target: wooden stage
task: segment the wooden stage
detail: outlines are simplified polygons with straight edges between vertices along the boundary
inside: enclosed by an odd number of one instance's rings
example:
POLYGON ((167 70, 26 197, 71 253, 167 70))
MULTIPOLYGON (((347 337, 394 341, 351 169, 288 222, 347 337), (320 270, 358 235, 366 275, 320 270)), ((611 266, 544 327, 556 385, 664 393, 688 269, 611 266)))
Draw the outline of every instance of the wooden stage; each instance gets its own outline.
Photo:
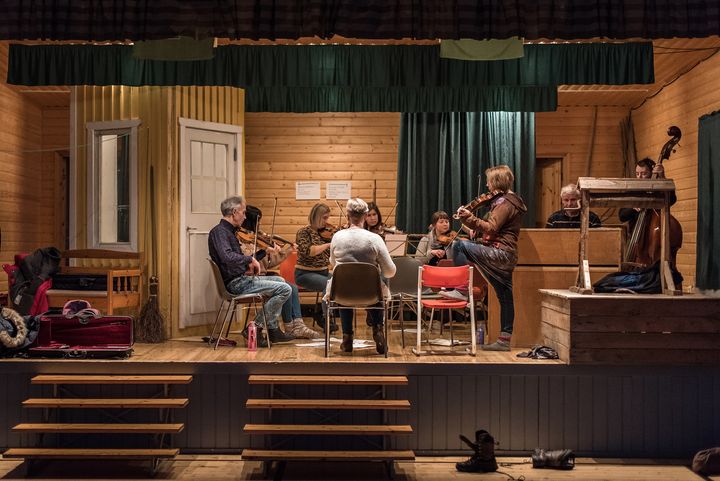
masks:
MULTIPOLYGON (((666 458, 689 457, 700 449, 720 444, 720 366, 716 364, 681 365, 671 358, 650 363, 611 363, 581 364, 517 358, 518 348, 510 352, 481 352, 475 357, 466 354, 414 356, 411 351, 415 333, 406 333, 406 348, 402 350, 396 322, 392 324, 389 358, 377 354, 373 347, 342 355, 334 342, 330 359, 324 357, 322 347, 298 347, 299 340, 250 353, 244 346, 213 348, 197 340, 172 340, 158 345, 136 344, 133 357, 121 360, 0 359, 0 390, 5 396, 4 409, 0 411, 0 448, 34 446, 35 438, 10 431, 15 423, 35 421, 21 403, 31 397, 48 397, 49 390, 29 384, 36 374, 192 374, 192 383, 175 393, 189 399, 187 407, 177 414, 176 422, 185 422, 186 430, 173 436, 173 445, 186 453, 236 453, 246 448, 264 449, 263 436, 250 436, 242 431, 247 423, 266 423, 265 414, 245 407, 249 399, 268 397, 267 386, 250 385, 248 376, 261 374, 284 375, 402 375, 408 378, 407 385, 385 387, 386 399, 408 399, 410 410, 390 413, 386 422, 411 425, 413 433, 393 440, 388 448, 413 451, 418 455, 445 455, 465 453, 457 434, 473 435, 475 429, 488 429, 499 443, 498 452, 525 456, 537 446, 549 449, 571 448, 580 456, 666 458)), ((280 394, 289 398, 341 399, 351 394, 359 400, 376 393, 375 387, 284 386, 280 394)), ((153 391, 128 385, 99 390, 91 389, 77 393, 99 397, 152 397, 153 391)), ((311 424, 318 421, 314 413, 286 414, 288 424, 311 424)), ((348 414, 356 422, 369 424, 378 423, 371 413, 354 411, 348 414)), ((370 339, 369 330, 360 320, 355 339, 370 339)), ((458 324, 455 338, 468 339, 468 328, 458 324)), ((586 296, 577 302, 593 302, 594 296, 586 296)), ((672 300, 672 305, 693 302, 688 300, 672 300)), ((241 341, 239 333, 230 337, 241 341)))

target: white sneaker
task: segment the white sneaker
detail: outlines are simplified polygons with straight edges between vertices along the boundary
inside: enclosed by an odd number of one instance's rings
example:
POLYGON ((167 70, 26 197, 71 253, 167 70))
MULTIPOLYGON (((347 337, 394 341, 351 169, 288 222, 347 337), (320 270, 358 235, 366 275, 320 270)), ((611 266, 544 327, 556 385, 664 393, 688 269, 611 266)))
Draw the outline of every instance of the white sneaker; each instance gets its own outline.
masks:
POLYGON ((444 298, 455 300, 458 300, 468 302, 468 297, 457 290, 452 290, 448 291, 444 290, 437 293, 444 298))
POLYGON ((321 337, 320 333, 317 332, 307 327, 302 319, 298 318, 293 320, 292 322, 287 325, 289 331, 295 338, 312 339, 316 339, 321 337))

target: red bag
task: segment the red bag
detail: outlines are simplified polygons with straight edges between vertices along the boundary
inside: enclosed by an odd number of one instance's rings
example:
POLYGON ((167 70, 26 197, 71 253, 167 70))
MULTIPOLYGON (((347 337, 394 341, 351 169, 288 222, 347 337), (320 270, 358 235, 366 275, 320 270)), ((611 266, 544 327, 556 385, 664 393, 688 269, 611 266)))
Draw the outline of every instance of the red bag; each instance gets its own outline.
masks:
POLYGON ((28 352, 31 357, 84 358, 110 358, 114 357, 125 358, 130 357, 132 353, 133 339, 133 321, 131 317, 123 316, 104 316, 100 317, 84 316, 43 315, 40 319, 40 330, 35 344, 29 348, 28 352))

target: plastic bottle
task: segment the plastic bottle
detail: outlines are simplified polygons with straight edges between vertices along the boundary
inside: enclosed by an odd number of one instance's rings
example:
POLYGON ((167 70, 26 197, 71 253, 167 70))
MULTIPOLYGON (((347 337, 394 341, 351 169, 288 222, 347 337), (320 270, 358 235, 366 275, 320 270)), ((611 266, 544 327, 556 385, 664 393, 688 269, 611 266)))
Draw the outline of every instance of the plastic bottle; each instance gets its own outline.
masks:
POLYGON ((248 325, 247 330, 248 335, 247 340, 248 351, 257 351, 257 328, 254 320, 251 320, 248 325))
POLYGON ((483 326, 483 324, 479 324, 477 328, 476 335, 477 346, 478 345, 484 345, 484 340, 485 334, 483 326))

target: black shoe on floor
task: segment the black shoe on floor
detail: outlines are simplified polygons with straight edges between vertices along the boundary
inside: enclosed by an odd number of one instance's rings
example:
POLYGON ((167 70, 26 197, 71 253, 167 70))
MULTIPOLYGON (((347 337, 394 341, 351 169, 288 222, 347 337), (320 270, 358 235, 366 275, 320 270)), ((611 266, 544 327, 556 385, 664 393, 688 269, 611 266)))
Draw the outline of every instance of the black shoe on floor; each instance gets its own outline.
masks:
POLYGON ((296 338, 292 334, 283 332, 282 330, 277 327, 269 330, 269 335, 271 343, 279 343, 288 342, 293 340, 296 338))
POLYGON ((340 348, 342 352, 351 353, 353 350, 353 335, 349 334, 343 334, 343 339, 340 348))
MULTIPOLYGON (((263 348, 268 347, 262 328, 257 327, 256 332, 257 340, 256 338, 257 346, 263 348)), ((247 327, 240 333, 245 339, 247 344, 248 335, 247 331, 247 327)))
POLYGON ((384 334, 383 325, 372 325, 373 334, 373 338, 376 344, 376 349, 379 354, 385 354, 387 349, 387 345, 386 340, 384 334))

